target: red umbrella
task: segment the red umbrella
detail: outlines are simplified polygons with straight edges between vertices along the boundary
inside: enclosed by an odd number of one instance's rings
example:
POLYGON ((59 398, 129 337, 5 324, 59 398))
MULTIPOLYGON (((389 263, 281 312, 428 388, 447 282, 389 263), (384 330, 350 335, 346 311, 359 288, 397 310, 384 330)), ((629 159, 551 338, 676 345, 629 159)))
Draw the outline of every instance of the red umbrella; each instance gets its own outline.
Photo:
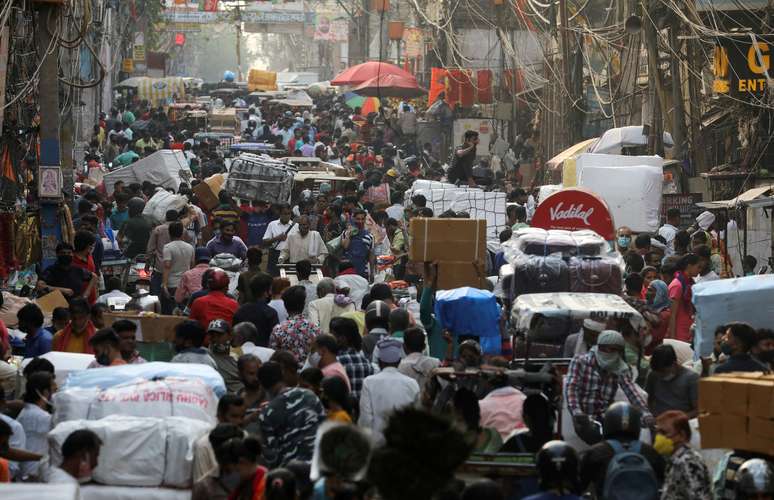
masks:
POLYGON ((421 88, 414 77, 410 75, 408 77, 394 74, 388 74, 373 78, 357 86, 353 91, 360 95, 372 97, 403 97, 407 98, 416 97, 426 94, 426 90, 421 88))
POLYGON ((331 80, 330 84, 334 86, 351 85, 358 85, 366 81, 378 76, 391 74, 396 75, 413 78, 413 76, 399 67, 392 64, 373 61, 371 61, 348 68, 331 80))

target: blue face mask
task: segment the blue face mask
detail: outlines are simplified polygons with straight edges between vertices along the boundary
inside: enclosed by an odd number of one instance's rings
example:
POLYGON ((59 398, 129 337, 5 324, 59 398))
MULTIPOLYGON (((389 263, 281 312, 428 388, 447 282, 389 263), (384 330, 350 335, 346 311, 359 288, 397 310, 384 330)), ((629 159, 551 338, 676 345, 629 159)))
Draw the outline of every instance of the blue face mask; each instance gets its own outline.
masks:
POLYGON ((620 248, 628 248, 631 242, 631 237, 627 236, 621 236, 617 238, 617 243, 620 248))

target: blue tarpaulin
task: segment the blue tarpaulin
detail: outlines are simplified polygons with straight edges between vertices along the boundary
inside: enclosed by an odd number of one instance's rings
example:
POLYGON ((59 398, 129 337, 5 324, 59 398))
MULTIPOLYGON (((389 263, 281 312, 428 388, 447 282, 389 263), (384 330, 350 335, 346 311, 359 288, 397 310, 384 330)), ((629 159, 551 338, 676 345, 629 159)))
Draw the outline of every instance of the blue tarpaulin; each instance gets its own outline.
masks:
POLYGON ((451 331, 455 336, 466 335, 485 337, 499 337, 500 333, 499 325, 500 315, 500 309, 493 294, 489 291, 468 287, 454 289, 437 292, 435 306, 435 314, 444 329, 451 331))
POLYGON ((772 318, 774 318, 774 275, 768 274, 698 283, 693 286, 693 303, 696 309, 694 351, 701 356, 708 356, 712 353, 714 341, 714 333, 717 327, 727 323, 736 321, 748 323, 755 328, 771 328, 772 318))

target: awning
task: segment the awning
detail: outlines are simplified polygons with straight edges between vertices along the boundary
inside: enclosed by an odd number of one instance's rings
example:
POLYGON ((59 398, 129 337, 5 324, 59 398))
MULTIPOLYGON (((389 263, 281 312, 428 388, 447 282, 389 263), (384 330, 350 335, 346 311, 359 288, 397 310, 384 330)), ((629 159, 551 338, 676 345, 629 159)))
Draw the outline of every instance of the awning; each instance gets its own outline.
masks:
POLYGON ((773 185, 753 188, 732 199, 727 200, 704 202, 697 203, 697 206, 707 209, 727 209, 734 208, 738 206, 747 206, 751 205, 753 201, 761 197, 773 189, 774 189, 773 185))
POLYGON ((561 167, 563 163, 566 159, 571 158, 587 151, 590 146, 596 142, 599 138, 592 138, 576 144, 564 150, 546 162, 546 166, 550 171, 561 167))

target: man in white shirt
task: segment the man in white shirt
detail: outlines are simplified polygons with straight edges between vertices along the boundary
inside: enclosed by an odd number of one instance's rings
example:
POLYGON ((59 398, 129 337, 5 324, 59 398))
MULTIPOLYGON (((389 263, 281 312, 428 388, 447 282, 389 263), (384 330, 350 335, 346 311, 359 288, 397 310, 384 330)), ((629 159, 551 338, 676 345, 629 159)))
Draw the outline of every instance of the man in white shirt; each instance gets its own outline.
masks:
POLYGON ((169 233, 171 241, 164 246, 162 251, 163 261, 162 288, 162 295, 161 297, 163 314, 172 314, 175 304, 174 298, 176 290, 181 280, 184 273, 192 268, 195 264, 194 258, 195 250, 192 245, 182 240, 184 232, 184 226, 182 222, 176 221, 169 224, 169 233))
POLYGON ((285 248, 280 251, 278 263, 289 263, 293 264, 302 260, 307 260, 313 264, 320 264, 328 253, 327 247, 318 231, 310 230, 310 224, 307 216, 301 216, 298 220, 298 231, 289 233, 285 242, 285 248))
POLYGON ((393 204, 385 209, 386 214, 387 212, 388 217, 397 221, 402 221, 404 216, 403 195, 397 192, 391 196, 393 204))
POLYGON ((86 429, 79 429, 68 435, 61 447, 62 463, 58 466, 51 466, 46 477, 46 483, 63 484, 78 484, 80 478, 90 478, 92 471, 98 466, 98 458, 102 442, 100 438, 93 431, 86 429))
POLYGON ((357 425, 371 430, 377 447, 385 442, 383 432, 387 424, 387 420, 394 411, 417 403, 419 393, 419 386, 415 380, 397 371, 404 345, 396 339, 386 338, 379 342, 379 363, 381 371, 377 374, 364 378, 360 401, 360 415, 357 425))
POLYGON ((665 255, 668 256, 674 254, 674 241, 677 233, 681 218, 679 208, 671 208, 667 210, 667 221, 658 231, 658 235, 664 238, 666 246, 665 255))
POLYGON ((289 233, 294 229, 295 223, 291 221, 291 208, 286 204, 280 204, 276 208, 279 213, 279 218, 273 221, 268 224, 263 239, 263 245, 269 247, 269 256, 267 270, 272 276, 278 276, 279 272, 277 265, 281 252, 287 248, 287 238, 289 233))
MULTIPOLYGON (((56 390, 56 384, 51 373, 42 371, 33 373, 28 376, 25 388, 24 405, 16 420, 24 429, 26 440, 26 451, 47 456, 49 451, 48 440, 48 434, 52 428, 52 416, 46 409, 50 404, 53 394, 56 390)), ((38 475, 39 462, 26 462, 22 464, 22 476, 38 475)))
POLYGON ((336 287, 334 282, 331 278, 327 278, 320 281, 317 285, 316 294, 319 298, 309 303, 309 320, 318 325, 323 334, 330 333, 330 320, 347 312, 351 312, 356 310, 355 304, 349 299, 346 303, 336 304, 336 287))

